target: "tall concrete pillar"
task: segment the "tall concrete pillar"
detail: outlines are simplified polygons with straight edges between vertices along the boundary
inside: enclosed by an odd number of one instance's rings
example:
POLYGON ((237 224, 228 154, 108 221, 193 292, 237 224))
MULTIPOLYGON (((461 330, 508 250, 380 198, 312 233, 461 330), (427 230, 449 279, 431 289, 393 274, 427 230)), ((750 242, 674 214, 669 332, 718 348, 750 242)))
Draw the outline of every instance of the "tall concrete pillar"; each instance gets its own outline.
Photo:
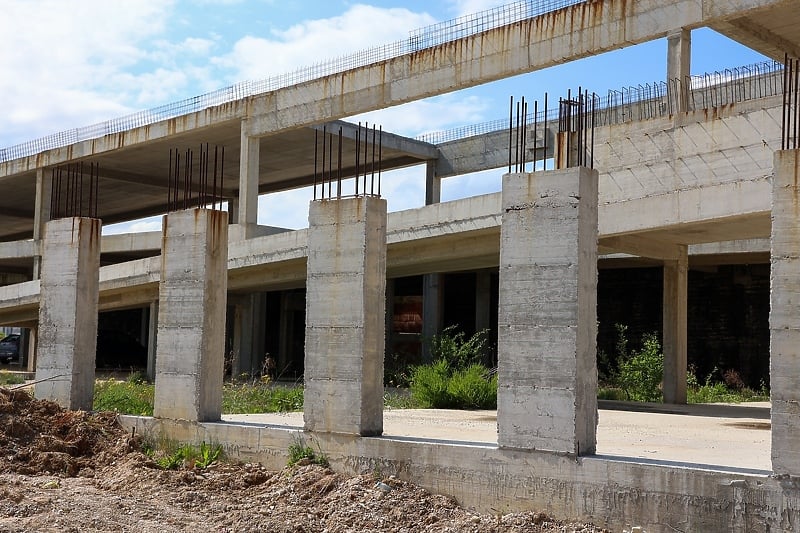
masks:
POLYGON ((147 373, 148 379, 153 380, 155 379, 155 367, 157 347, 158 313, 159 306, 158 301, 150 302, 148 316, 147 352, 147 373))
POLYGON ((241 127, 239 194, 237 201, 238 212, 235 217, 236 224, 231 230, 233 234, 232 238, 240 240, 251 238, 257 225, 260 152, 260 138, 249 136, 247 132, 246 121, 243 121, 241 127))
POLYGON ((667 86, 668 96, 674 107, 674 112, 688 112, 688 95, 690 87, 687 86, 687 81, 691 75, 691 29, 682 29, 674 33, 668 35, 667 40, 668 45, 667 60, 667 86))
POLYGON ((491 271, 483 270, 476 272, 475 319, 475 330, 479 331, 491 328, 491 271))
MULTIPOLYGON (((443 276, 439 273, 431 273, 423 275, 422 352, 423 361, 431 361, 430 344, 430 339, 441 331, 442 325, 443 291, 443 276)), ((432 205, 441 201, 441 179, 436 174, 436 161, 427 161, 426 166, 426 192, 425 205, 432 205)))
POLYGON ((51 400, 68 409, 92 409, 98 313, 100 247, 101 221, 97 219, 76 217, 59 219, 48 222, 45 228, 41 279, 36 380, 49 380, 36 384, 35 393, 36 398, 51 400))
POLYGON ((664 365, 663 388, 664 403, 685 404, 687 400, 687 318, 688 296, 688 249, 686 245, 679 246, 680 254, 675 260, 665 260, 663 268, 663 343, 664 365))
POLYGON ((772 186, 772 230, 771 234, 770 345, 771 424, 772 428, 771 449, 773 473, 781 475, 800 476, 800 371, 800 216, 800 150, 777 151, 774 160, 774 172, 772 186))
POLYGON ((307 282, 304 419, 306 430, 374 436, 381 434, 383 429, 383 382, 386 264, 386 201, 375 197, 352 198, 311 202, 309 218, 307 282))
POLYGON ((595 451, 597 418, 596 323, 598 173, 583 166, 550 172, 510 174, 503 176, 498 332, 498 446, 572 454, 590 454, 595 451))
POLYGON ((424 361, 430 362, 432 357, 430 350, 430 340, 441 331, 442 327, 443 303, 443 288, 444 276, 439 273, 432 273, 423 275, 423 292, 422 333, 423 344, 422 345, 422 356, 424 361))
POLYGON ((227 212, 196 208, 165 214, 162 233, 162 259, 158 318, 154 416, 193 421, 212 421, 221 419, 227 282, 227 212))
POLYGON ((429 205, 441 202, 441 178, 436 175, 436 161, 428 161, 426 164, 426 190, 425 205, 429 205))
MULTIPOLYGON (((33 234, 33 240, 40 243, 43 237, 45 224, 49 221, 51 217, 50 206, 52 182, 44 176, 44 168, 38 168, 36 174, 36 181, 33 234)), ((40 279, 41 275, 41 267, 42 257, 36 254, 34 257, 32 279, 40 279)))

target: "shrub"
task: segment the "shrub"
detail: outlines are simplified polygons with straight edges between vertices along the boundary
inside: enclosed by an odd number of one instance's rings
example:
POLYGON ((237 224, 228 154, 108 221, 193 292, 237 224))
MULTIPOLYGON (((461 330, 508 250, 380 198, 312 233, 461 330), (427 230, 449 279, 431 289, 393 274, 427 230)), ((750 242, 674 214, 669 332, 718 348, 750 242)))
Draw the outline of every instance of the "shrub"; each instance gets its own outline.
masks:
POLYGON ((414 368, 412 375, 411 385, 412 397, 421 405, 425 407, 434 407, 445 408, 450 407, 450 397, 447 391, 449 378, 451 373, 449 365, 446 360, 440 359, 431 364, 421 365, 414 368))
POLYGON ((663 356, 658 338, 655 334, 646 334, 643 338, 642 348, 637 352, 633 352, 630 356, 619 363, 618 384, 625 392, 629 400, 651 402, 657 402, 662 401, 662 393, 660 386, 663 379, 663 356))
POLYGON ((442 359, 448 362, 454 369, 465 369, 472 364, 481 363, 486 352, 487 338, 487 330, 478 331, 468 339, 465 340, 465 334, 460 331, 456 332, 457 326, 453 325, 446 328, 439 334, 433 336, 429 344, 432 360, 436 361, 442 359))
POLYGON ((469 409, 494 409, 497 405, 497 375, 488 376, 489 372, 485 367, 479 364, 472 364, 466 369, 454 372, 447 383, 447 394, 452 405, 469 409))

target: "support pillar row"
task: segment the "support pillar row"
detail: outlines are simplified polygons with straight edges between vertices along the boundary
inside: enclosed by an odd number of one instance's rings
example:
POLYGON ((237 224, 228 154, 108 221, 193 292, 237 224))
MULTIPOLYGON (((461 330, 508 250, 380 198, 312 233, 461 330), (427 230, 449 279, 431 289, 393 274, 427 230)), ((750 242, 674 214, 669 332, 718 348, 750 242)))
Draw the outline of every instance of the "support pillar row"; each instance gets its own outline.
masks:
POLYGON ((386 240, 386 201, 375 197, 311 201, 309 218, 305 355, 304 421, 306 430, 372 436, 381 434, 383 429, 383 379, 385 332, 386 240))
POLYGON ((88 410, 92 408, 95 374, 95 363, 98 311, 101 221, 97 219, 76 217, 58 219, 46 223, 44 230, 44 250, 41 268, 41 278, 38 338, 38 360, 36 366, 36 380, 45 380, 35 386, 35 398, 54 401, 64 408, 88 410))
POLYGON ((221 419, 227 282, 227 212, 196 208, 165 215, 162 232, 162 260, 159 292, 154 416, 193 421, 215 421, 221 419))
POLYGON ((596 445, 597 407, 596 332, 598 172, 581 167, 551 172, 507 174, 503 177, 501 241, 499 280, 498 360, 498 443, 500 447, 540 450, 574 455, 594 453, 596 445))

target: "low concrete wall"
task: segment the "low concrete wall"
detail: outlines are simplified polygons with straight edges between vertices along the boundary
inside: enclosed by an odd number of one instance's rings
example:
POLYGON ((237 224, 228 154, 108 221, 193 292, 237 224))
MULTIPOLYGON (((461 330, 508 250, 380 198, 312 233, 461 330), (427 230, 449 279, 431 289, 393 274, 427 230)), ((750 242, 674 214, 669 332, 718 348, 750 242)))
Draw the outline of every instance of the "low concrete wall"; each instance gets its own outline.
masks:
POLYGON ((453 496, 463 506, 488 513, 543 509, 557 517, 585 519, 616 531, 640 525, 649 533, 684 531, 800 531, 800 486, 797 481, 743 473, 703 470, 687 465, 591 456, 577 458, 541 452, 500 449, 493 445, 423 439, 354 436, 305 432, 299 427, 225 423, 194 423, 142 417, 121 416, 121 424, 143 436, 164 434, 183 442, 222 442, 229 457, 245 461, 256 461, 277 470, 286 465, 288 446, 300 438, 325 453, 336 471, 358 474, 380 471, 381 475, 394 474, 434 492, 453 496))

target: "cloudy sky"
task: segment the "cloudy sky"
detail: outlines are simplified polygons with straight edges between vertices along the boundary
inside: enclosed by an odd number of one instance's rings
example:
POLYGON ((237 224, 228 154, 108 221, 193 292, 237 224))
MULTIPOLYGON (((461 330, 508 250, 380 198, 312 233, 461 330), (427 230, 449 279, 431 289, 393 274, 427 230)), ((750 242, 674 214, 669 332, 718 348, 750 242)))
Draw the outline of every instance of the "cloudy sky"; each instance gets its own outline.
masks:
MULTIPOLYGON (((505 3, 489 0, 393 1, 357 1, 193 0, 0 0, 3 12, 0 22, 0 96, 5 108, 0 114, 0 148, 193 96, 245 80, 257 80, 374 46, 406 38, 410 30, 505 3)), ((369 122, 378 121, 385 129, 408 136, 506 117, 509 95, 537 99, 546 91, 556 96, 581 86, 605 95, 607 90, 665 79, 666 42, 656 41, 593 58, 468 90, 369 114, 369 122)), ((748 64, 764 58, 708 30, 694 31, 692 69, 695 74, 748 64)), ((309 190, 299 190, 260 198, 259 223, 294 228, 305 226, 309 190)), ((412 168, 385 176, 383 192, 391 210, 420 206, 424 201, 424 168, 412 168)), ((499 189, 499 171, 444 181, 444 200, 499 189)), ((120 230, 158 229, 158 219, 116 228, 120 230)))

